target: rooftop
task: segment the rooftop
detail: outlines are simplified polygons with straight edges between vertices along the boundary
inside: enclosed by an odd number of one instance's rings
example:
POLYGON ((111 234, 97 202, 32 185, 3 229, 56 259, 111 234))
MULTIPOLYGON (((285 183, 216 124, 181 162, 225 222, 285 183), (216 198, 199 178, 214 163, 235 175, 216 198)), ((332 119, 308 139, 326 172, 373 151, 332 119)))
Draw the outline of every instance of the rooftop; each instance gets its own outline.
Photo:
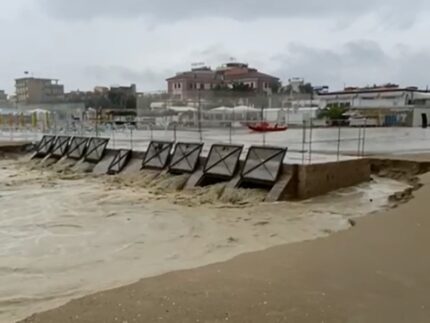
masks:
POLYGON ((48 82, 52 82, 56 84, 58 84, 59 80, 57 79, 42 78, 28 77, 22 77, 24 78, 19 78, 15 79, 16 82, 25 81, 33 81, 48 82))
POLYGON ((279 78, 260 72, 254 68, 250 68, 248 64, 242 63, 237 63, 231 62, 221 66, 214 70, 207 66, 201 66, 192 68, 190 71, 181 72, 177 73, 174 77, 168 78, 167 81, 173 80, 188 79, 192 79, 196 78, 208 80, 214 80, 220 75, 224 76, 227 80, 231 79, 250 78, 270 78, 274 79, 279 80, 279 78))
POLYGON ((413 92, 426 93, 430 93, 428 90, 421 90, 417 87, 374 87, 370 88, 345 88, 345 90, 341 91, 319 93, 320 96, 343 95, 357 94, 376 93, 399 92, 413 92))

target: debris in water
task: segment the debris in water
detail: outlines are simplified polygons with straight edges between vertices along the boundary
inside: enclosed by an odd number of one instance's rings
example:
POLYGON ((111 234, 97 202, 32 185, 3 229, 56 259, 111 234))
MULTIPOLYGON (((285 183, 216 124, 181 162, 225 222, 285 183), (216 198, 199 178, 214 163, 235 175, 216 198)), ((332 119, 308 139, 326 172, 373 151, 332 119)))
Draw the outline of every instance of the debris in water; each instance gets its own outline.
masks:
POLYGON ((260 221, 262 222, 258 222, 253 225, 256 226, 265 226, 271 223, 268 221, 260 221))

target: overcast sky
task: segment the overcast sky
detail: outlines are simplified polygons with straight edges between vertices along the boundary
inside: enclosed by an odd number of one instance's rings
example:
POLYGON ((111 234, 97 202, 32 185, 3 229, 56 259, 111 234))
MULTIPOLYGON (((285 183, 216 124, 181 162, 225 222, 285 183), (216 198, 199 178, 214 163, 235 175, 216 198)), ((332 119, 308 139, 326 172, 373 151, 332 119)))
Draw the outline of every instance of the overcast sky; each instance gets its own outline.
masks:
POLYGON ((77 89, 86 90, 98 85, 128 84, 136 83, 140 91, 165 90, 165 79, 178 71, 189 69, 193 62, 203 62, 215 66, 232 58, 247 62, 263 71, 280 77, 285 84, 292 77, 302 77, 316 85, 329 85, 333 90, 348 85, 361 85, 388 82, 424 87, 430 84, 430 1, 370 0, 353 1, 339 0, 309 0, 305 1, 277 0, 39 0, 3 0, 0 12, 0 88, 12 93, 14 84, 13 79, 22 76, 26 69, 38 77, 59 78, 69 91, 77 89))

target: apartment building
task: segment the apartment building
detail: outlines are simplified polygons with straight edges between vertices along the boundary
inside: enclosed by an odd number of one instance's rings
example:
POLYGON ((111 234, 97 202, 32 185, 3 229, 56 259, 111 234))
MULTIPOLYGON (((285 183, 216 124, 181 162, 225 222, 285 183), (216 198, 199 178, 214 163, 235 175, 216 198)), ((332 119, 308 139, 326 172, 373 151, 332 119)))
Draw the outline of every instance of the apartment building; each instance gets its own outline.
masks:
POLYGON ((16 99, 18 104, 36 104, 51 103, 60 102, 64 100, 64 85, 59 84, 58 80, 29 77, 24 78, 20 78, 15 80, 16 93, 16 99))

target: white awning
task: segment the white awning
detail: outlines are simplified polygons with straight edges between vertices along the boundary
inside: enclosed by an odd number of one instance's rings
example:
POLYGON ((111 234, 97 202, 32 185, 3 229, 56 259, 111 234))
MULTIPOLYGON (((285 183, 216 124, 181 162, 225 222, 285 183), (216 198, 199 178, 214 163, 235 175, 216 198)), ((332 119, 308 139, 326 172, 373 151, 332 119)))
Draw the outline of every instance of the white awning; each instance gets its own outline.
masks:
POLYGON ((197 110, 196 108, 192 107, 169 107, 168 110, 172 110, 172 111, 180 113, 189 112, 196 112, 197 110))

